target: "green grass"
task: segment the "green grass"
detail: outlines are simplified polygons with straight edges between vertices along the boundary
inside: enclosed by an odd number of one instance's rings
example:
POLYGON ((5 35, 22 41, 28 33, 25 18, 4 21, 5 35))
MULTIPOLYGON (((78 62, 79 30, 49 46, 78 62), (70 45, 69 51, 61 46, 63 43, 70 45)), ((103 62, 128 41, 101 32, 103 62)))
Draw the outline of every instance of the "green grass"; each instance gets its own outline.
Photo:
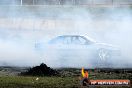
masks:
MULTIPOLYGON (((58 70, 61 74, 61 76, 56 77, 58 76, 47 77, 43 76, 45 77, 39 77, 38 76, 39 80, 36 80, 37 77, 29 76, 22 76, 14 74, 12 76, 11 72, 12 73, 16 71, 12 70, 11 69, 6 71, 2 69, 2 71, 0 71, 0 88, 81 88, 79 87, 84 88, 80 85, 80 81, 79 77, 81 77, 81 69, 71 69, 73 68, 66 69, 62 68, 64 69, 58 69, 58 70), (6 74, 7 73, 9 74, 6 74)), ((120 72, 121 73, 109 72, 103 72, 91 70, 89 70, 89 78, 92 79, 127 79, 132 80, 132 74, 131 72, 127 73, 129 72, 124 73, 120 72)), ((95 87, 98 88, 131 88, 129 87, 95 87)), ((84 87, 86 88, 88 87, 84 87)))
MULTIPOLYGON (((0 79, 0 88, 85 88, 81 86, 80 83, 79 77, 39 77, 38 76, 39 80, 36 80, 37 77, 33 77, 17 76, 1 76, 0 79)), ((98 88, 130 88, 128 87, 95 87, 98 88)))
POLYGON ((4 76, 0 77, 0 88, 54 88, 52 87, 61 88, 72 88, 70 87, 75 88, 80 87, 79 80, 77 77, 73 78, 69 77, 39 77, 38 76, 39 80, 36 80, 37 77, 32 77, 16 76, 7 76, 3 77, 4 76))

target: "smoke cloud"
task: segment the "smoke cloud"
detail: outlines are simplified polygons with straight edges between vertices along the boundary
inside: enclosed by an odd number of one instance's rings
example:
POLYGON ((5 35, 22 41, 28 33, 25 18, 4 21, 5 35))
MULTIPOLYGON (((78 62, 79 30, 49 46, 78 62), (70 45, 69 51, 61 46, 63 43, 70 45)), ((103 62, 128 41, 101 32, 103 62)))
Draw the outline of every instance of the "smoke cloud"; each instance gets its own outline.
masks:
MULTIPOLYGON (((80 60, 75 57, 72 58, 71 57, 69 61, 66 57, 58 60, 57 58, 60 53, 59 51, 56 51, 55 57, 51 59, 50 55, 51 51, 50 50, 46 50, 47 51, 48 51, 45 56, 45 48, 45 46, 46 42, 55 37, 61 35, 82 35, 86 37, 89 37, 93 39, 98 42, 111 44, 116 46, 120 48, 121 52, 121 57, 119 60, 120 63, 117 62, 118 66, 121 67, 131 67, 132 61, 131 57, 132 58, 131 54, 132 50, 131 48, 132 42, 131 38, 132 36, 132 29, 131 31, 132 25, 131 26, 132 20, 132 9, 129 7, 98 7, 76 6, 0 6, 0 13, 1 11, 0 18, 0 65, 4 65, 25 66, 33 66, 43 62, 53 67, 71 66, 75 67, 90 66, 86 63, 89 61, 80 62, 80 60)), ((83 52, 79 52, 79 56, 82 58, 86 58, 83 52)), ((115 65, 111 67, 118 67, 115 65)), ((110 61, 114 61, 114 59, 110 61)))

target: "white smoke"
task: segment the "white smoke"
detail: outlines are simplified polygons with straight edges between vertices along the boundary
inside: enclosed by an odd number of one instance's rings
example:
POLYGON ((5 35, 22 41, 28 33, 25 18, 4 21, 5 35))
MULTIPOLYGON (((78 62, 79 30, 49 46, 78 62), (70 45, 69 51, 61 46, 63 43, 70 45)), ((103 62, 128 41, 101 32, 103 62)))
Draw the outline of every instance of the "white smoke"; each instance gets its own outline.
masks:
MULTIPOLYGON (((39 6, 31 6, 27 7, 21 6, 23 7, 16 6, 18 7, 12 6, 0 6, 0 13, 1 11, 0 20, 0 59, 1 65, 7 63, 5 64, 14 65, 27 66, 36 65, 42 62, 54 67, 57 63, 53 62, 56 58, 52 58, 53 60, 49 60, 44 56, 43 51, 44 51, 42 47, 45 43, 47 41, 59 35, 65 35, 69 34, 78 35, 82 35, 90 37, 99 42, 107 43, 119 46, 122 52, 122 58, 120 58, 120 63, 119 63, 121 67, 126 67, 127 64, 129 68, 132 63, 132 58, 131 54, 132 50, 131 48, 132 42, 131 38, 132 36, 132 29, 131 31, 132 25, 131 26, 132 20, 132 15, 131 8, 127 7, 92 7, 70 6, 39 6), (38 45, 36 50, 36 44, 41 44, 39 45, 38 45)), ((70 61, 65 62, 65 65, 69 65, 75 63, 75 64, 80 62, 74 59, 70 60, 74 62, 68 62, 70 61)), ((83 53, 79 52, 82 54, 83 56, 83 53)), ((49 54, 50 56, 50 51, 49 54)))

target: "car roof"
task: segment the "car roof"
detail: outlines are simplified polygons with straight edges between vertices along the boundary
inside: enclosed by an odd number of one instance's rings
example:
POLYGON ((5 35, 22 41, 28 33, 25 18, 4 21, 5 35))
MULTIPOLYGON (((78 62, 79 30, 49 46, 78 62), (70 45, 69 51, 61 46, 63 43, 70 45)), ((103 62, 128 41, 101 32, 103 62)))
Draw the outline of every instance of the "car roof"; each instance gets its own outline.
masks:
POLYGON ((84 38, 93 42, 97 42, 95 40, 87 36, 79 35, 63 35, 59 36, 56 36, 61 38, 70 37, 80 37, 84 38))
POLYGON ((57 37, 83 37, 85 36, 77 35, 62 35, 60 36, 57 37))

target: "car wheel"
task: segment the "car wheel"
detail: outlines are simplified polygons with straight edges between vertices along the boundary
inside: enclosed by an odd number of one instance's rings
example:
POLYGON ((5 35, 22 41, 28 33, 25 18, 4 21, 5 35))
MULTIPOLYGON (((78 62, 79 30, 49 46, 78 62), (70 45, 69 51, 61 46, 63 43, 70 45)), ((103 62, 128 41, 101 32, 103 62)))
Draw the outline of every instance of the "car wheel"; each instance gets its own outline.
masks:
POLYGON ((98 54, 101 61, 105 61, 109 59, 111 57, 110 52, 109 50, 105 49, 99 49, 99 53, 98 54))

